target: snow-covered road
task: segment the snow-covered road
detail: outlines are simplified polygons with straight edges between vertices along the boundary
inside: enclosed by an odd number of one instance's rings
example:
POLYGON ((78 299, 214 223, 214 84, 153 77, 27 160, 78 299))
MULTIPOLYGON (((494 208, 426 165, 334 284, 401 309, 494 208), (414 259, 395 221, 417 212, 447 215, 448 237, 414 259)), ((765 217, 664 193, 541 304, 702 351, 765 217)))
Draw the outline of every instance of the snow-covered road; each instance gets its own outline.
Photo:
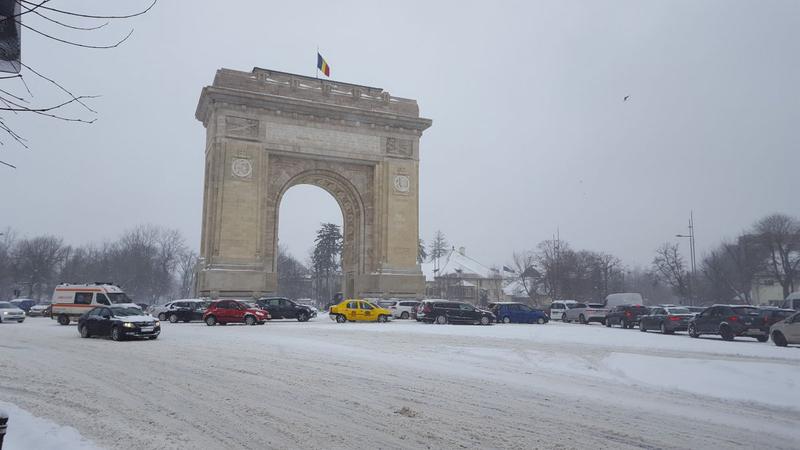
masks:
POLYGON ((669 336, 599 326, 552 323, 547 325, 441 326, 402 321, 385 324, 336 324, 322 316, 309 323, 280 321, 261 326, 208 327, 203 324, 166 324, 158 341, 115 342, 104 339, 80 339, 74 326, 62 327, 47 319, 30 319, 22 324, 0 324, 0 399, 64 426, 71 426, 98 445, 108 448, 321 448, 796 448, 800 438, 800 348, 780 348, 753 340, 690 339, 684 334, 669 336))

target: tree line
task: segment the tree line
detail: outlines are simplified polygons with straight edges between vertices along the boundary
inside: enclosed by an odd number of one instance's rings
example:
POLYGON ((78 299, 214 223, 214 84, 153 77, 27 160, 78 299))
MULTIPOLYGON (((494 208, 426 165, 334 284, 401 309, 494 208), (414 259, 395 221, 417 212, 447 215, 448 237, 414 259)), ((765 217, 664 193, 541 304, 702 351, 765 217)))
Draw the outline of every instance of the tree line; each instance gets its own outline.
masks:
POLYGON ((50 235, 21 238, 12 230, 6 230, 0 238, 0 298, 23 297, 38 299, 49 299, 55 286, 60 283, 113 282, 119 285, 138 303, 154 303, 170 298, 190 297, 193 293, 197 254, 186 246, 184 238, 179 231, 151 225, 141 225, 125 232, 116 240, 102 243, 73 246, 65 244, 62 238, 50 235))

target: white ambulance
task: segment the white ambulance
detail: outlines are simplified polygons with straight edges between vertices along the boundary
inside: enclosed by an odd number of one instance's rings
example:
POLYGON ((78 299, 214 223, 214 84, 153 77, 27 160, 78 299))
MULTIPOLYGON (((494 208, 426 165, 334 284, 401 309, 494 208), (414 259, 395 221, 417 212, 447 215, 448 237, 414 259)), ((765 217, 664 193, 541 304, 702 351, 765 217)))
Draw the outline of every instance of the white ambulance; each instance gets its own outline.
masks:
POLYGON ((130 304, 137 307, 119 286, 109 283, 98 283, 88 284, 75 284, 63 283, 56 286, 52 298, 52 307, 51 318, 57 320, 60 325, 68 325, 71 320, 76 320, 84 313, 99 305, 124 304, 130 304))

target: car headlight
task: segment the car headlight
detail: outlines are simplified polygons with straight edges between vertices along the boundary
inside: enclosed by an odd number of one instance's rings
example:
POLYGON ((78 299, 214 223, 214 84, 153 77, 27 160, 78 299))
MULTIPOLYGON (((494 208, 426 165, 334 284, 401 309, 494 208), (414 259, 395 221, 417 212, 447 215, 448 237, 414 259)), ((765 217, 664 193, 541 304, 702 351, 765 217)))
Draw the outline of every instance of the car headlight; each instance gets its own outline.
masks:
POLYGON ((8 311, 4 311, 3 314, 3 315, 7 315, 10 313, 8 311))
POLYGON ((158 320, 154 321, 154 326, 160 326, 160 322, 161 321, 158 320))
POLYGON ((125 322, 124 324, 123 322, 123 327, 128 328, 133 328, 134 326, 134 324, 130 322, 125 322))

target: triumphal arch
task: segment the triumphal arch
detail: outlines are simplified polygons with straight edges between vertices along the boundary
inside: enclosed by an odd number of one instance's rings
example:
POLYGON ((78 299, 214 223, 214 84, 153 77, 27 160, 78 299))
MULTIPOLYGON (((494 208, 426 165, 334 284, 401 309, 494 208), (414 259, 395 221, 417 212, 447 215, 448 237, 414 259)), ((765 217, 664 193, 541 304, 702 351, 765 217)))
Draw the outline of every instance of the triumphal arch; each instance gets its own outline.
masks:
POLYGON ((342 256, 343 288, 347 297, 422 297, 425 282, 418 264, 419 141, 423 131, 431 126, 431 120, 420 117, 416 101, 392 96, 383 89, 319 79, 255 67, 251 72, 219 69, 212 85, 203 88, 195 116, 206 127, 204 200, 200 259, 197 276, 198 296, 249 298, 277 292, 278 213, 282 196, 293 185, 308 184, 323 188, 336 199, 343 213, 344 246, 342 256))

